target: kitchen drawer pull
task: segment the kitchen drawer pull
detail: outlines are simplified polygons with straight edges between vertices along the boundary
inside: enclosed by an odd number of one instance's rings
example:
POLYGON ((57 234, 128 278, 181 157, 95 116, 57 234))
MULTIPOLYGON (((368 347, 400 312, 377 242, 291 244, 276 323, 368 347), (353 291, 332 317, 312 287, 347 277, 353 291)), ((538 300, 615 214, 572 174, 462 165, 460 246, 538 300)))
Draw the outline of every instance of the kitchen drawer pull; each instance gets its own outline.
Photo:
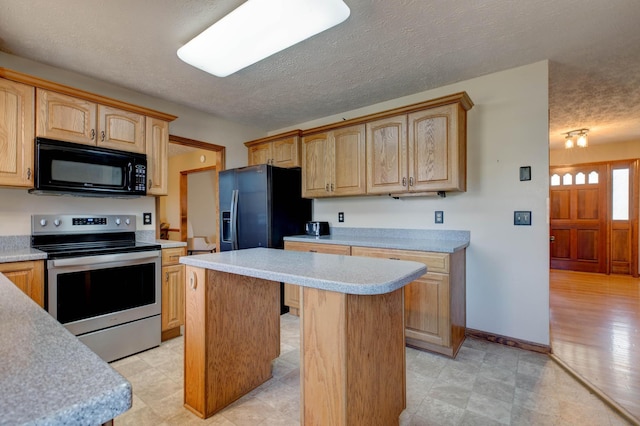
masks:
POLYGON ((402 260, 399 258, 391 257, 388 259, 393 260, 402 260))
POLYGON ((191 274, 189 280, 189 285, 192 290, 196 290, 197 286, 197 276, 195 272, 191 272, 191 274))
POLYGON ((414 186, 414 179, 415 178, 411 177, 409 179, 409 186, 414 186))
POLYGON ((402 186, 405 187, 407 186, 407 181, 406 177, 403 177, 402 180, 402 186))
POLYGON ((317 253, 317 250, 311 250, 313 249, 309 250, 309 252, 316 253, 317 253))

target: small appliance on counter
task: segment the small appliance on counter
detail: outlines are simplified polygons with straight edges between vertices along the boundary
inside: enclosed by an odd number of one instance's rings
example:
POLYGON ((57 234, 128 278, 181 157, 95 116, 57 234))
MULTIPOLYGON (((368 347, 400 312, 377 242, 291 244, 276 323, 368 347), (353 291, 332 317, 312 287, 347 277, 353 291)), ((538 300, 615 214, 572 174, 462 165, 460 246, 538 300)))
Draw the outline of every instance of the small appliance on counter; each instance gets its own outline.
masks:
POLYGON ((310 221, 306 223, 305 230, 306 235, 313 236, 321 236, 330 234, 329 227, 329 223, 327 222, 314 221, 310 221))

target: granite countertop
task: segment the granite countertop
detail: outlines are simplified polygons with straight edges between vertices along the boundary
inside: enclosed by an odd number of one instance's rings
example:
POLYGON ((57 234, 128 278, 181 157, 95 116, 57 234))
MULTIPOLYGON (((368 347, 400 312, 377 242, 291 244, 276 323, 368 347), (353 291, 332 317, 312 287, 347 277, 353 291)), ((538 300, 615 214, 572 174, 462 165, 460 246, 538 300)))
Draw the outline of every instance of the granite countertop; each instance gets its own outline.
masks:
POLYGON ((171 248, 186 247, 187 243, 186 242, 170 240, 161 240, 157 239, 159 240, 154 240, 155 243, 160 244, 162 249, 171 248))
POLYGON ((285 241, 306 242, 379 248, 411 250, 432 252, 451 253, 464 249, 470 245, 470 231, 464 231, 397 229, 375 228, 330 228, 331 235, 316 237, 317 236, 300 235, 283 237, 285 241))
POLYGON ((129 409, 132 401, 132 389, 130 383, 70 333, 56 320, 24 294, 4 276, 0 274, 0 357, 0 424, 60 425, 65 424, 95 425, 104 423, 129 409))
POLYGON ((47 258, 47 254, 44 252, 36 249, 30 248, 17 248, 13 249, 7 248, 0 248, 0 263, 4 263, 24 261, 43 260, 47 258))
POLYGON ((262 248, 180 257, 180 263, 197 267, 275 281, 285 282, 303 286, 351 294, 362 294, 366 295, 387 293, 402 287, 426 273, 426 267, 423 263, 395 260, 345 256, 262 248))

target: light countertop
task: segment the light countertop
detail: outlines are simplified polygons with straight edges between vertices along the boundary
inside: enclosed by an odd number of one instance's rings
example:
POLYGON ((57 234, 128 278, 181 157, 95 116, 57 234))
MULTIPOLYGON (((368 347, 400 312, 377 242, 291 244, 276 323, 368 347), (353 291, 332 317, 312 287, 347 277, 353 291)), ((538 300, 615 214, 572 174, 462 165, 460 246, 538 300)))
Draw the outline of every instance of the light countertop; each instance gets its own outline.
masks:
POLYGON ((421 263, 397 260, 344 256, 263 248, 250 249, 181 257, 180 263, 197 267, 241 275, 349 294, 384 294, 402 287, 426 273, 426 266, 421 263))
POLYGON ((300 235, 283 237, 285 241, 305 242, 325 244, 343 245, 380 248, 409 250, 446 253, 452 253, 470 246, 470 231, 427 230, 401 229, 369 228, 331 228, 330 235, 315 237, 317 236, 300 235))
POLYGON ((131 407, 132 391, 131 384, 69 332, 57 321, 24 294, 1 273, 0 276, 0 361, 0 424, 60 425, 65 424, 98 425, 114 418, 131 407))

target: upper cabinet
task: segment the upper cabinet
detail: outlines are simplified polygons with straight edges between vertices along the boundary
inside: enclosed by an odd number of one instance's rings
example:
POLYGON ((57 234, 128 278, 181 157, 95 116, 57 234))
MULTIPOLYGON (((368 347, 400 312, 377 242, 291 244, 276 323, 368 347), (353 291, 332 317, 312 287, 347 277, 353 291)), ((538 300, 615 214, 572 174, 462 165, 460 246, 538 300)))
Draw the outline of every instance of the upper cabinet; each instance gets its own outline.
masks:
POLYGON ((33 187, 34 136, 96 146, 130 152, 147 154, 148 175, 149 179, 147 193, 151 195, 167 195, 167 182, 169 123, 178 117, 172 115, 98 95, 0 67, 0 186, 33 187))
POLYGON ((465 120, 462 108, 457 104, 450 104, 434 108, 379 120, 367 123, 367 194, 382 194, 401 195, 405 193, 417 193, 447 191, 466 191, 466 141, 464 129, 460 129, 459 122, 465 120))
POLYGON ((44 137, 72 142, 97 146, 131 152, 145 153, 145 116, 110 106, 97 104, 87 100, 42 89, 37 89, 37 96, 38 112, 36 116, 36 136, 44 137))
POLYGON ((32 187, 33 183, 34 143, 34 88, 25 84, 11 81, 0 78, 0 186, 23 187, 32 187))
POLYGON ((248 165, 267 164, 285 168, 300 167, 300 142, 301 130, 293 131, 273 136, 252 141, 246 142, 245 145, 248 149, 248 165))
POLYGON ((371 195, 387 194, 396 197, 410 195, 435 194, 450 191, 466 191, 466 113, 473 105, 467 94, 463 92, 436 99, 304 131, 302 148, 303 196, 311 198, 366 194, 371 195))
POLYGON ((366 192, 365 177, 365 125, 356 125, 310 135, 304 137, 302 143, 302 167, 303 171, 302 188, 302 197, 309 198, 331 197, 363 194, 366 192))

